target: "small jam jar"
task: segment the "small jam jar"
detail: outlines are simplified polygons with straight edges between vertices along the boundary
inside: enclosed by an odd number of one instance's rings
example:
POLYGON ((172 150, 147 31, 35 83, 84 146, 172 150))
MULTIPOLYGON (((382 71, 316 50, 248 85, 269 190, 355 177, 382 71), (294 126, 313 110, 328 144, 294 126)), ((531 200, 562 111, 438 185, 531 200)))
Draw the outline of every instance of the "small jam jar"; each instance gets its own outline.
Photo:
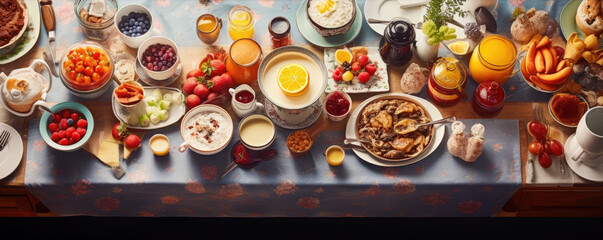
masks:
POLYGON ((452 57, 445 57, 438 59, 432 68, 428 83, 428 93, 433 102, 441 106, 450 106, 454 105, 467 97, 464 89, 467 83, 467 68, 458 60, 452 57))
POLYGON ((415 44, 415 30, 411 22, 404 18, 394 18, 387 26, 384 31, 384 34, 379 45, 379 52, 382 59, 387 65, 398 66, 403 66, 410 62, 413 56, 411 44, 415 44))
POLYGON ((291 44, 291 40, 290 25, 289 21, 285 18, 280 16, 272 19, 268 25, 268 29, 271 36, 272 44, 273 48, 279 48, 277 47, 287 46, 291 44))
POLYGON ((497 81, 489 81, 487 82, 483 82, 478 85, 473 95, 472 105, 475 111, 482 116, 490 117, 496 115, 500 112, 504 105, 506 95, 504 90, 501 86, 497 81))
POLYGON ((75 16, 80 25, 83 29, 85 34, 89 39, 97 41, 104 41, 110 36, 115 28, 113 27, 114 23, 114 16, 118 8, 117 0, 77 0, 74 6, 75 16))

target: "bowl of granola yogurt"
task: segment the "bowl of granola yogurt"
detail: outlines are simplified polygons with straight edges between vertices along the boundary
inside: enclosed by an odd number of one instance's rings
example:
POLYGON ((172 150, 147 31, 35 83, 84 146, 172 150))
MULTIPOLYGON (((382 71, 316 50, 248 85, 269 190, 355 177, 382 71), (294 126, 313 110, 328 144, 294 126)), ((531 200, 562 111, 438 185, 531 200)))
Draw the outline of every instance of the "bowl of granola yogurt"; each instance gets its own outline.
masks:
POLYGON ((229 114, 222 108, 218 106, 210 104, 202 104, 193 108, 186 113, 181 122, 181 135, 184 141, 178 149, 181 153, 189 149, 201 155, 212 155, 217 153, 224 149, 232 139, 233 131, 233 121, 229 114))

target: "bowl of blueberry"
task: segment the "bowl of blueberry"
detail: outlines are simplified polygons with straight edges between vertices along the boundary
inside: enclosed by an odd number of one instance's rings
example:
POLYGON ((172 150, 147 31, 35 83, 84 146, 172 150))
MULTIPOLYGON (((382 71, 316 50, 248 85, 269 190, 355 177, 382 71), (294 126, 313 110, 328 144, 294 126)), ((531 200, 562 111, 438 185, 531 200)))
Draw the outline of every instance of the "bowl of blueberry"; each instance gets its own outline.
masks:
POLYGON ((180 64, 180 60, 177 46, 176 46, 175 42, 168 38, 163 36, 153 36, 143 42, 138 49, 137 58, 138 63, 141 64, 143 70, 146 75, 154 80, 165 80, 175 75, 177 70, 179 70, 178 65, 180 64))
POLYGON ((141 44, 144 41, 150 37, 153 21, 151 13, 145 6, 138 4, 129 4, 119 9, 115 15, 115 19, 114 21, 121 37, 128 46, 134 48, 138 48, 141 44))

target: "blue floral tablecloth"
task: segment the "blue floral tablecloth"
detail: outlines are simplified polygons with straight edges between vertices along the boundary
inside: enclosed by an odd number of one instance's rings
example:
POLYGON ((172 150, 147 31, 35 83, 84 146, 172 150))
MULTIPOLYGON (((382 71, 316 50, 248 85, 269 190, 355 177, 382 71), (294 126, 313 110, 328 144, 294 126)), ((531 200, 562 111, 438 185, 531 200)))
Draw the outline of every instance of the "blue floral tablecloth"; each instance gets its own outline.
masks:
MULTIPOLYGON (((124 216, 225 216, 262 217, 281 216, 285 217, 316 216, 335 217, 344 216, 490 216, 498 211, 522 184, 518 121, 510 119, 461 119, 468 127, 479 121, 487 127, 483 155, 474 163, 467 163, 450 155, 446 149, 446 141, 450 133, 448 128, 441 144, 430 156, 416 163, 401 167, 380 167, 367 163, 347 149, 343 166, 329 167, 322 153, 330 144, 342 144, 344 132, 323 131, 310 153, 300 158, 290 157, 285 145, 285 138, 292 130, 278 128, 277 140, 271 147, 279 152, 278 158, 258 165, 252 169, 236 169, 223 179, 218 176, 230 161, 228 153, 233 143, 225 150, 213 156, 202 156, 191 152, 179 153, 175 148, 182 143, 178 124, 159 130, 147 131, 146 137, 160 132, 170 137, 172 148, 170 154, 164 157, 155 157, 148 147, 139 149, 123 165, 128 172, 122 179, 116 179, 111 173, 111 169, 83 150, 67 153, 55 151, 44 143, 39 132, 39 119, 32 119, 29 123, 25 180, 26 188, 54 212, 63 215, 124 216)), ((149 7, 155 17, 154 34, 170 36, 181 47, 204 47, 194 33, 194 22, 199 15, 209 12, 224 18, 229 10, 237 4, 245 4, 255 11, 256 27, 255 39, 262 45, 269 45, 267 22, 274 16, 285 16, 293 23, 301 0, 210 1, 206 6, 196 1, 155 0, 151 1, 119 1, 120 6, 129 3, 141 3, 149 7)), ((72 1, 53 1, 57 18, 57 42, 62 48, 86 39, 75 18, 72 1)), ((499 29, 509 29, 508 19, 515 6, 533 4, 539 9, 548 9, 556 18, 566 1, 531 1, 499 1, 498 11, 499 29)), ((513 88, 508 101, 547 101, 550 96, 528 90, 523 80, 514 76, 506 86, 513 88)), ((52 102, 73 101, 87 101, 71 95, 56 78, 48 100, 52 102)), ((358 45, 377 46, 380 37, 363 21, 362 31, 354 43, 358 45)), ((298 31, 296 25, 292 24, 292 37, 295 44, 309 44, 298 31)), ((232 42, 226 31, 222 31, 218 44, 227 46, 232 42)), ((109 93, 94 101, 107 105, 111 97, 109 93)), ((46 36, 43 32, 38 44, 45 44, 46 36)), ((358 0, 359 6, 362 10, 366 1, 358 0)), ((467 88, 476 88, 471 80, 467 88)), ((425 91, 417 95, 427 98, 425 91)), ((141 144, 148 146, 148 137, 141 144)))

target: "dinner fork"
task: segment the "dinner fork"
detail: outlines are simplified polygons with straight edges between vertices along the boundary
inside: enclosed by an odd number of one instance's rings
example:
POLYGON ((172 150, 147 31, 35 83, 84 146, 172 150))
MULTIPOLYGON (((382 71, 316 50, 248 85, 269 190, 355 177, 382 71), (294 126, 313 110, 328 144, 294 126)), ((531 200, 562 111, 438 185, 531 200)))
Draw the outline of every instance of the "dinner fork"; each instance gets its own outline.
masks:
POLYGON ((10 133, 8 131, 4 130, 3 131, 0 135, 0 151, 2 151, 7 144, 10 138, 10 133))
MULTIPOLYGON (((550 130, 550 124, 544 113, 544 109, 541 104, 538 104, 536 108, 535 115, 536 120, 546 125, 547 127, 547 132, 546 136, 548 137, 550 130)), ((566 173, 566 169, 564 164, 563 163, 564 155, 560 156, 560 171, 561 175, 565 175, 566 173)))

